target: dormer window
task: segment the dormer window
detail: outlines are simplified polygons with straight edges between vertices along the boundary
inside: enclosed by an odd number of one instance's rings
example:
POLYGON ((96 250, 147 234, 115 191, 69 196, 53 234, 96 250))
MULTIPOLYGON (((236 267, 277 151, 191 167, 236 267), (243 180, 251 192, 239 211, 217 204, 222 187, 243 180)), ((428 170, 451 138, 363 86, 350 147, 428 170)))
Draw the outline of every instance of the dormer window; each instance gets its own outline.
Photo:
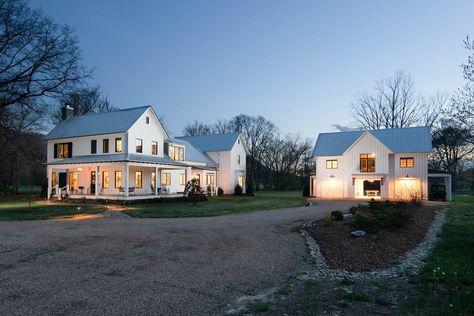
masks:
POLYGON ((400 158, 400 168, 413 168, 414 166, 414 158, 412 157, 403 157, 405 158, 400 158))
POLYGON ((364 154, 360 154, 360 172, 375 172, 375 154, 371 153, 368 153, 364 154))
POLYGON ((142 153, 143 151, 143 140, 137 138, 136 141, 136 153, 142 153))
POLYGON ((338 167, 338 160, 326 160, 326 169, 337 169, 338 167))
POLYGON ((169 147, 169 155, 170 159, 178 161, 184 161, 184 147, 183 147, 171 145, 169 147))

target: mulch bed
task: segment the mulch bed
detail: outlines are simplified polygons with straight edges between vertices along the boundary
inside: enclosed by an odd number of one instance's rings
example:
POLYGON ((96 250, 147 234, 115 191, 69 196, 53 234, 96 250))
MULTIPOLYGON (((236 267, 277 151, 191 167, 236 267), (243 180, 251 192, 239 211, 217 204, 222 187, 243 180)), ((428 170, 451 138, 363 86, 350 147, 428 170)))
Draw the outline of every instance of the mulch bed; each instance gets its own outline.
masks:
POLYGON ((411 220, 407 227, 395 230, 380 230, 379 232, 358 238, 351 237, 350 233, 355 230, 350 224, 350 219, 345 219, 339 222, 331 222, 324 220, 317 221, 312 227, 307 229, 308 233, 315 239, 319 246, 322 254, 325 258, 330 268, 335 269, 342 269, 350 271, 369 271, 371 270, 390 267, 396 264, 398 259, 407 252, 415 248, 424 238, 428 229, 432 222, 437 209, 433 207, 421 207, 416 209, 412 213, 411 220))

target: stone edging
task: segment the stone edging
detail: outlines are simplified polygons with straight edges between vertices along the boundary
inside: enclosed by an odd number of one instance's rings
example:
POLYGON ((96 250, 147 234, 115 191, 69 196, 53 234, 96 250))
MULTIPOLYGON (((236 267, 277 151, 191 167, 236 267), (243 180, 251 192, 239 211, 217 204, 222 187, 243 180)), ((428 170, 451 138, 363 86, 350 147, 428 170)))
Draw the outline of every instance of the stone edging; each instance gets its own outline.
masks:
POLYGON ((395 266, 385 269, 381 269, 365 272, 353 272, 337 269, 330 269, 324 257, 321 253, 319 245, 316 242, 305 229, 313 226, 314 221, 303 225, 300 234, 305 238, 309 253, 314 260, 315 266, 314 270, 309 274, 316 278, 326 278, 341 279, 345 278, 354 279, 362 279, 387 278, 396 277, 404 273, 417 274, 424 265, 423 261, 428 255, 439 239, 438 235, 441 231, 445 218, 446 209, 441 209, 436 214, 422 242, 414 249, 408 252, 400 258, 400 263, 395 266))

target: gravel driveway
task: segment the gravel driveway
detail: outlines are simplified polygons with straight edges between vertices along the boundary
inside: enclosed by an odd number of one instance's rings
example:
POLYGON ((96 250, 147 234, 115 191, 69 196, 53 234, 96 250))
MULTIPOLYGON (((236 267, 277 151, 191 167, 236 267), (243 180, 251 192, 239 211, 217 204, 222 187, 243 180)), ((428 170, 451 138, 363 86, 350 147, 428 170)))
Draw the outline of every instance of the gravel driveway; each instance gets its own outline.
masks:
POLYGON ((132 314, 185 315, 220 314, 239 297, 260 292, 279 285, 286 276, 305 268, 306 249, 303 238, 292 229, 306 221, 323 216, 325 212, 353 205, 354 201, 322 201, 316 206, 276 210, 208 218, 162 219, 109 218, 51 221, 0 222, 0 314, 132 314))

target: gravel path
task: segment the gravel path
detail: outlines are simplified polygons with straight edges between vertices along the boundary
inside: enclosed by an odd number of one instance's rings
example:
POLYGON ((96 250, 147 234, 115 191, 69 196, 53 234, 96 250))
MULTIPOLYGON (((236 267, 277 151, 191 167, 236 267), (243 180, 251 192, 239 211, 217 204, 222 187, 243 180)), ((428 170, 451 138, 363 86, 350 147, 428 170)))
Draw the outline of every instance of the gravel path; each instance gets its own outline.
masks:
POLYGON ((220 314, 239 297, 255 294, 278 285, 285 276, 305 268, 306 249, 304 240, 295 229, 303 223, 323 216, 325 212, 347 207, 356 203, 352 201, 322 201, 316 206, 250 213, 209 218, 163 219, 140 219, 121 217, 110 217, 53 221, 0 222, 0 314, 130 314, 187 315, 220 314))

